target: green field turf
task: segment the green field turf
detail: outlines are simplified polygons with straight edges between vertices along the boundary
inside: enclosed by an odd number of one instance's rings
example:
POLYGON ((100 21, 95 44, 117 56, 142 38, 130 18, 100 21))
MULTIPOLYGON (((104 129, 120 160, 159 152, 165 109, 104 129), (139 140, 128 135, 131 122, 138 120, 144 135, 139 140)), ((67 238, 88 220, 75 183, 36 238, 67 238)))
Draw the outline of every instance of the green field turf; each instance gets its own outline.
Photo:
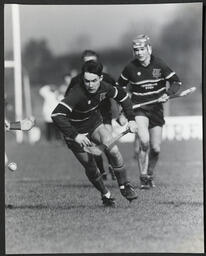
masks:
POLYGON ((11 135, 7 135, 6 147, 9 159, 18 163, 18 169, 15 173, 5 169, 6 233, 6 253, 10 254, 15 253, 21 254, 38 253, 70 253, 149 252, 203 253, 204 249, 203 232, 203 186, 202 147, 201 142, 196 140, 177 142, 163 142, 160 160, 157 167, 156 176, 156 188, 148 191, 141 191, 139 187, 137 164, 133 158, 133 149, 130 143, 120 144, 120 149, 124 156, 130 178, 136 188, 138 195, 138 199, 130 204, 126 199, 121 196, 116 181, 112 181, 110 177, 106 182, 117 202, 116 208, 103 208, 99 193, 89 184, 82 168, 68 149, 63 145, 49 144, 42 140, 35 145, 22 144, 17 145, 11 135))

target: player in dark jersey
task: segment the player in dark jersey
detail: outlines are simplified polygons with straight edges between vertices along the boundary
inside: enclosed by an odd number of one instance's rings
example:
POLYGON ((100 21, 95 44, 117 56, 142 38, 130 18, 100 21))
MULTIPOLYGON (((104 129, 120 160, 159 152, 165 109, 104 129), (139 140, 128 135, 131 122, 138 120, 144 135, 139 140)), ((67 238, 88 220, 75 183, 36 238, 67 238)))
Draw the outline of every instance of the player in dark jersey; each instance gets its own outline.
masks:
MULTIPOLYGON (((103 118, 103 122, 109 131, 112 132, 112 127, 111 123, 112 117, 112 109, 117 108, 117 106, 116 102, 112 99, 106 98, 101 103, 99 107, 101 113, 103 118)), ((82 54, 81 58, 83 62, 84 63, 91 60, 95 61, 99 61, 99 57, 97 53, 91 50, 85 50, 82 54)), ((79 74, 72 78, 72 79, 66 90, 65 94, 65 98, 69 93, 71 89, 72 88, 82 80, 82 75, 80 72, 79 74)), ((102 175, 105 180, 107 179, 107 175, 104 169, 103 158, 101 155, 99 156, 95 156, 95 160, 100 171, 102 175)), ((114 86, 116 85, 116 82, 108 73, 102 72, 103 79, 102 80, 114 86)), ((109 165, 109 171, 113 180, 117 179, 116 178, 113 171, 112 166, 106 151, 106 155, 109 165)))
POLYGON ((142 189, 154 187, 153 176, 153 172, 159 157, 162 134, 162 127, 164 124, 163 105, 162 103, 167 101, 170 95, 177 93, 181 85, 181 83, 176 73, 172 70, 161 60, 153 55, 149 37, 144 35, 140 35, 133 40, 133 50, 135 58, 129 63, 126 66, 123 70, 118 80, 117 84, 125 89, 129 84, 129 89, 131 93, 131 99, 133 104, 137 104, 160 98, 161 98, 161 103, 157 103, 150 105, 144 106, 135 110, 134 110, 136 122, 138 126, 138 132, 136 136, 134 144, 135 146, 135 155, 138 161, 140 173, 140 183, 142 189), (166 82, 169 81, 169 90, 166 89, 166 82))
MULTIPOLYGON (((112 135, 103 123, 103 119, 99 110, 99 106, 102 100, 106 98, 114 98, 122 107, 129 122, 128 124, 131 132, 136 132, 137 128, 132 109, 132 105, 130 99, 123 89, 117 88, 102 80, 102 71, 103 67, 101 63, 92 61, 87 61, 82 68, 83 79, 71 89, 70 93, 59 103, 52 113, 52 118, 54 122, 64 135, 66 142, 68 146, 85 169, 86 174, 89 180, 102 195, 103 204, 107 206, 112 206, 115 204, 110 191, 105 186, 101 175, 97 167, 93 155, 85 152, 83 146, 91 146, 91 142, 107 144, 112 139, 112 135)), ((123 158, 116 145, 108 152, 121 193, 124 197, 130 201, 137 198, 136 193, 128 180, 123 158)))

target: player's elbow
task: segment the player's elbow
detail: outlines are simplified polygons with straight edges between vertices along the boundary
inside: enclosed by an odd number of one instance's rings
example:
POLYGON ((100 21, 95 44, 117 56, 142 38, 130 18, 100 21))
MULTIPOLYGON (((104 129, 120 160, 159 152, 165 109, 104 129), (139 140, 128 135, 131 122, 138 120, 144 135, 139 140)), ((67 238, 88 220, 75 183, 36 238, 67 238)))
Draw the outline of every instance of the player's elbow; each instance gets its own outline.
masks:
POLYGON ((182 83, 178 81, 173 81, 170 86, 170 87, 167 92, 167 93, 169 96, 176 95, 179 91, 182 83))
POLYGON ((51 119, 52 119, 54 123, 58 123, 62 121, 66 118, 67 115, 64 113, 53 111, 51 115, 51 119))
POLYGON ((57 117, 53 114, 51 114, 51 118, 54 123, 58 122, 57 121, 57 117))

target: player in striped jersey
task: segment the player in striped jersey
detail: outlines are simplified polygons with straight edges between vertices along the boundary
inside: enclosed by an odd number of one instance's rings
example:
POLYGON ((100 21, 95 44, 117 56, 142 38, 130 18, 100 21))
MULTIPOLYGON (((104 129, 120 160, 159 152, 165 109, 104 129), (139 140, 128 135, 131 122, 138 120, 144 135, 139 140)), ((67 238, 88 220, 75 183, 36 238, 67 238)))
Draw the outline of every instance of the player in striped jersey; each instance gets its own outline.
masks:
MULTIPOLYGON (((112 132, 112 127, 111 123, 112 119, 112 111, 118 108, 116 103, 113 99, 105 98, 101 103, 99 107, 101 113, 103 118, 103 122, 109 131, 112 132)), ((91 60, 96 61, 100 60, 99 59, 99 55, 95 52, 92 50, 85 50, 82 54, 81 58, 83 62, 84 63, 91 60)), ((104 180, 108 179, 107 178, 107 175, 104 169, 103 159, 102 155, 98 156, 95 156, 95 160, 104 180)), ((74 77, 72 79, 66 90, 65 95, 66 96, 68 95, 71 89, 72 88, 81 81, 82 77, 82 76, 81 72, 74 77)), ((108 73, 102 72, 103 79, 102 80, 106 82, 115 86, 115 81, 108 73)), ((107 157, 107 152, 105 152, 109 165, 109 171, 113 180, 115 180, 116 179, 108 156, 107 157)))
MULTIPOLYGON (((132 109, 132 105, 130 99, 122 88, 117 88, 110 84, 102 80, 102 71, 103 67, 101 63, 93 61, 87 61, 82 68, 82 78, 80 82, 72 88, 70 92, 57 106, 52 113, 52 118, 54 122, 64 135, 66 142, 68 146, 85 169, 86 174, 89 180, 102 195, 103 204, 107 206, 114 206, 114 201, 109 190, 105 186, 101 175, 97 168, 94 156, 85 152, 83 146, 90 146, 92 142, 99 144, 102 143, 107 144, 112 138, 112 136, 108 129, 105 128, 101 114, 99 110, 99 106, 102 101, 107 98, 114 98, 119 103, 120 103, 129 121, 128 124, 131 132, 136 132, 137 128, 132 109)), ((108 152, 121 193, 124 197, 130 201, 137 198, 136 192, 134 190, 127 177, 127 173, 122 156, 116 144, 112 149, 108 151, 108 152)))
POLYGON ((136 136, 134 145, 135 147, 135 157, 137 158, 140 172, 140 183, 142 189, 154 187, 153 176, 153 172, 159 157, 162 134, 162 128, 165 122, 163 112, 163 102, 167 101, 170 95, 177 93, 181 85, 181 83, 175 72, 170 68, 160 59, 153 55, 149 37, 144 35, 138 35, 133 41, 133 47, 134 59, 125 66, 117 82, 119 86, 126 88, 129 84, 129 90, 131 93, 131 99, 133 104, 137 104, 160 98, 162 103, 156 103, 151 105, 144 106, 135 110, 135 119, 138 126, 138 132, 136 136), (166 88, 166 82, 169 81, 169 89, 166 88))

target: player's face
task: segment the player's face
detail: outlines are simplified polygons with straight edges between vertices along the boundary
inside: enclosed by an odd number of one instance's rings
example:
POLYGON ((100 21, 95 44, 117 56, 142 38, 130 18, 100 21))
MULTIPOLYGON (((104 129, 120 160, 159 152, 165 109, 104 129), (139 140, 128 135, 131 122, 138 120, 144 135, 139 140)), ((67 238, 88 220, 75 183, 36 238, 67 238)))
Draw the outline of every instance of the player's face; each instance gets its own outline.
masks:
POLYGON ((97 74, 86 72, 84 74, 84 83, 86 88, 89 93, 96 93, 100 86, 100 83, 102 79, 102 76, 97 75, 97 74))
POLYGON ((150 56, 150 55, 146 46, 142 46, 142 47, 133 48, 135 57, 141 62, 145 62, 150 56))

